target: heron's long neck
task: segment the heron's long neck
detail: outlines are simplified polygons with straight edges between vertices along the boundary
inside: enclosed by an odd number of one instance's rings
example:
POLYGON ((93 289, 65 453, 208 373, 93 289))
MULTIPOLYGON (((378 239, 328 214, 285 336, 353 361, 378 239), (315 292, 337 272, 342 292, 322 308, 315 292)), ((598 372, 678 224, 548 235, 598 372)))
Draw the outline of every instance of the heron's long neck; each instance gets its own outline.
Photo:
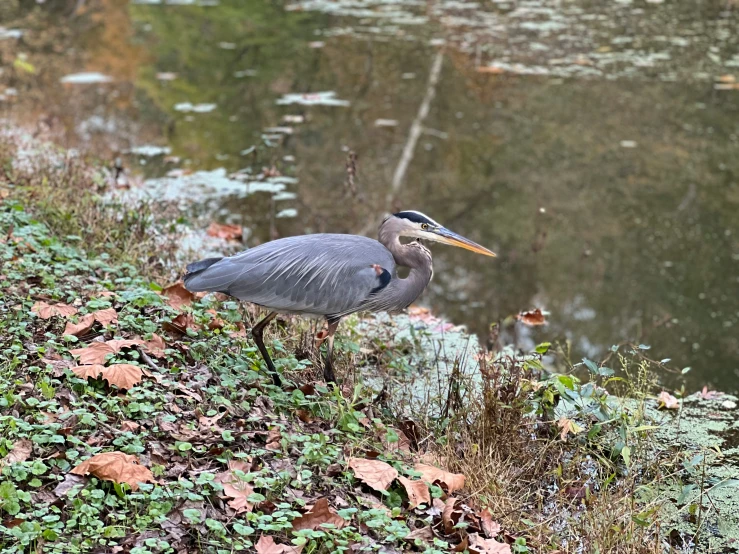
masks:
POLYGON ((403 310, 417 299, 426 288, 432 277, 433 271, 431 255, 429 251, 417 241, 407 244, 401 244, 396 236, 384 241, 381 234, 380 241, 392 253, 397 265, 411 268, 408 276, 404 279, 394 277, 388 285, 385 296, 392 305, 392 310, 403 310))

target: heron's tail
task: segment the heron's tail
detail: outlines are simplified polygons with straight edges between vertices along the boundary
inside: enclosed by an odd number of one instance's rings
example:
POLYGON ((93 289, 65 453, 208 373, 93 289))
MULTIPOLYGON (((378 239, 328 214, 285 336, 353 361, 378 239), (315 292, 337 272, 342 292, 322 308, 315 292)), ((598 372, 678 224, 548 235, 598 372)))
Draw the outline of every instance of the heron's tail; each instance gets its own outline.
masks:
POLYGON ((199 292, 208 289, 202 289, 198 287, 197 278, 194 282, 192 278, 198 275, 219 261, 223 259, 222 257, 216 257, 214 258, 210 258, 189 264, 186 268, 186 272, 184 279, 185 288, 193 292, 199 292))

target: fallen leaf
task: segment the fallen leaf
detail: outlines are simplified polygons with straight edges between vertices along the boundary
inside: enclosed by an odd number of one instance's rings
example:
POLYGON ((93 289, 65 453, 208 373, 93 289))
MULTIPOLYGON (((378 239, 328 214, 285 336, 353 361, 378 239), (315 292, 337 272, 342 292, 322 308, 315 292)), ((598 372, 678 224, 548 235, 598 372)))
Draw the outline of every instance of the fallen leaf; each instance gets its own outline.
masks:
POLYGON ((516 318, 523 323, 530 326, 538 326, 543 325, 547 323, 544 315, 541 310, 537 308, 533 310, 519 313, 516 318))
POLYGON ((467 550, 468 546, 468 538, 464 537, 462 541, 453 548, 454 553, 455 552, 464 552, 467 550))
POLYGON ((420 504, 430 504, 431 501, 430 494, 427 484, 422 480, 411 480, 403 476, 399 476, 398 480, 404 487, 408 495, 409 503, 409 509, 413 509, 420 504))
POLYGON ((130 389, 141 381, 143 373, 140 367, 130 364, 115 364, 107 367, 100 364, 95 364, 91 365, 83 365, 71 368, 78 377, 85 378, 90 377, 94 379, 101 377, 109 383, 123 389, 130 389))
POLYGON ((432 543, 434 539, 434 535, 433 530, 429 527, 423 527, 413 531, 404 537, 404 539, 410 541, 414 541, 414 543, 417 538, 426 543, 432 543))
POLYGON ((501 526, 497 522, 493 521, 491 512, 487 507, 479 514, 481 521, 482 529, 488 538, 493 538, 497 536, 501 530, 501 526))
POLYGON ((245 473, 249 473, 249 468, 246 462, 235 460, 230 460, 228 470, 217 474, 215 480, 223 485, 224 493, 232 499, 227 504, 239 513, 248 512, 252 511, 254 506, 247 499, 254 491, 252 486, 235 474, 235 471, 240 471, 245 473))
POLYGON ((181 313, 170 322, 164 322, 163 327, 167 330, 173 331, 182 334, 186 334, 188 329, 198 330, 200 328, 195 324, 194 319, 191 313, 181 313))
POLYGON ((225 416, 228 412, 222 412, 212 417, 200 416, 198 420, 201 430, 209 430, 215 427, 217 431, 221 429, 216 425, 216 422, 225 416))
POLYGON ((355 476, 370 487, 378 491, 386 491, 394 479, 398 477, 397 470, 385 462, 378 460, 372 460, 357 458, 349 458, 348 465, 354 472, 355 476))
POLYGON ((149 341, 144 341, 144 345, 150 354, 155 357, 160 358, 165 356, 166 343, 162 337, 152 332, 152 337, 149 341))
POLYGON ((77 485, 81 485, 85 484, 88 480, 86 477, 69 473, 65 476, 64 480, 57 485, 54 490, 54 494, 58 497, 60 497, 77 485))
POLYGON ((480 66, 476 68, 478 73, 491 74, 501 74, 505 72, 503 68, 496 66, 480 66))
POLYGON ((140 428, 140 424, 137 423, 132 421, 126 420, 125 420, 121 423, 120 428, 120 430, 124 431, 131 432, 135 431, 140 428))
POLYGON ((237 225, 221 224, 213 222, 209 226, 207 230, 207 235, 228 240, 236 240, 241 239, 243 235, 243 231, 241 226, 237 225))
POLYGON ((429 484, 433 484, 437 481, 445 485, 449 494, 464 487, 465 476, 461 474, 454 474, 430 465, 418 463, 414 466, 414 469, 422 474, 421 478, 429 484))
POLYGON ((178 281, 162 290, 161 295, 167 298, 167 303, 173 308, 178 310, 185 306, 189 306, 195 298, 194 294, 186 289, 182 281, 178 281))
POLYGON ((255 545, 256 553, 259 554, 299 554, 302 550, 303 546, 296 547, 291 545, 277 544, 272 537, 263 535, 255 545))
POLYGON ((560 430, 560 436, 562 441, 566 440, 568 434, 576 435, 584 429, 574 421, 565 417, 561 417, 556 423, 560 430))
POLYGON ((268 450, 281 450, 281 432, 279 427, 274 427, 268 431, 267 440, 265 448, 268 450))
POLYGON ((674 409, 679 409, 679 402, 676 397, 673 396, 666 391, 662 391, 658 396, 657 399, 659 403, 659 408, 674 409))
POLYGON ((213 316, 209 322, 207 327, 211 330, 222 329, 225 325, 224 319, 219 318, 215 309, 210 309, 206 311, 213 316))
POLYGON ((32 442, 29 440, 23 439, 14 443, 8 454, 2 459, 0 459, 0 471, 6 465, 11 465, 17 463, 26 461, 30 456, 32 452, 32 442))
POLYGON ((93 315, 95 320, 102 324, 104 326, 117 322, 117 311, 113 308, 109 308, 107 309, 99 310, 90 314, 93 315))
POLYGON ((140 345, 144 342, 140 340, 113 340, 105 342, 92 342, 89 346, 82 348, 70 350, 71 354, 79 357, 79 361, 81 365, 100 364, 104 362, 108 354, 114 354, 118 352, 123 348, 128 348, 135 345, 140 345))
POLYGON ((323 524, 332 524, 339 530, 349 523, 342 518, 334 511, 329 506, 327 498, 323 497, 316 502, 309 512, 293 520, 292 525, 294 531, 306 529, 316 530, 323 524))
POLYGON ((704 386, 700 394, 702 399, 713 399, 718 397, 722 394, 716 391, 708 390, 708 386, 704 386))
POLYGON ((40 301, 35 303, 31 309, 31 312, 37 314, 40 319, 48 319, 54 316, 68 317, 77 313, 77 309, 66 304, 60 303, 52 305, 42 301, 40 301))
POLYGON ((468 549, 471 554, 511 554, 511 547, 506 543, 501 543, 493 539, 485 539, 475 533, 468 535, 469 545, 468 549))
POLYGON ((445 534, 449 535, 454 531, 454 527, 458 521, 460 514, 458 511, 456 514, 454 509, 457 499, 450 496, 445 502, 442 514, 442 522, 445 534))
POLYGON ((136 456, 126 454, 122 452, 108 452, 93 456, 72 469, 71 473, 78 475, 85 475, 90 474, 100 479, 110 481, 129 484, 133 491, 138 490, 140 482, 154 482, 154 476, 148 468, 139 464, 136 456))
POLYGON ((85 335, 92 327, 95 321, 94 314, 87 314, 79 318, 78 323, 67 322, 63 334, 66 335, 71 335, 79 337, 85 335))

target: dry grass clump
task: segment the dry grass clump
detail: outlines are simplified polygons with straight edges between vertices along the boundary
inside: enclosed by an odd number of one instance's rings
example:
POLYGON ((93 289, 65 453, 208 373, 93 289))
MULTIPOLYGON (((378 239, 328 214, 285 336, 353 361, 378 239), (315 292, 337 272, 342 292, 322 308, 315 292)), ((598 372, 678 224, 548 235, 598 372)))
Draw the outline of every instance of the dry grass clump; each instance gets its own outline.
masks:
MULTIPOLYGON (((489 356, 480 356, 479 372, 473 379, 479 382, 479 387, 465 387, 471 393, 462 401, 454 402, 456 409, 449 417, 446 440, 435 443, 436 454, 450 470, 462 473, 467 477, 468 502, 488 507, 504 529, 515 530, 525 537, 528 551, 623 553, 642 553, 661 552, 657 505, 646 502, 639 496, 641 487, 649 488, 660 477, 657 460, 632 461, 628 469, 610 451, 612 442, 618 439, 616 430, 609 436, 587 438, 588 424, 596 423, 585 418, 580 423, 583 428, 577 435, 563 433, 553 412, 554 403, 547 403, 547 384, 539 380, 539 371, 522 357, 500 355, 492 361, 489 356)), ((648 384, 643 374, 635 386, 648 384)))
POLYGON ((163 224, 167 215, 159 212, 156 219, 152 207, 145 203, 125 204, 111 196, 107 199, 103 197, 112 180, 106 169, 76 154, 35 139, 16 130, 5 130, 0 136, 0 187, 12 189, 14 198, 26 206, 58 236, 81 241, 92 255, 104 255, 113 262, 134 264, 150 277, 164 276, 167 265, 172 261, 176 247, 171 225, 163 224), (167 236, 160 230, 168 226, 167 236))

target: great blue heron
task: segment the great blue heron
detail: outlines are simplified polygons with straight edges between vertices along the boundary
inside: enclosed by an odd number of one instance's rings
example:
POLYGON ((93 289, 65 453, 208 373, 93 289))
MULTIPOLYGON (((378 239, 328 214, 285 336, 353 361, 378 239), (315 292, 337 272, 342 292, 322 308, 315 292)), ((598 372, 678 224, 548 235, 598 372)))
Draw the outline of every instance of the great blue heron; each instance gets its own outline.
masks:
POLYGON ((358 311, 397 312, 406 308, 419 297, 431 280, 433 271, 431 252, 418 241, 401 244, 399 237, 410 237, 458 246, 488 256, 496 256, 493 252, 447 229, 429 217, 417 211, 403 211, 386 217, 378 231, 379 241, 361 236, 342 234, 319 234, 289 237, 262 244, 230 257, 205 259, 188 265, 184 280, 186 289, 195 292, 220 292, 267 308, 271 312, 253 327, 252 335, 271 373, 274 384, 280 386, 281 381, 263 341, 263 329, 279 312, 324 317, 328 321, 327 350, 323 375, 327 382, 335 382, 333 367, 333 338, 341 317, 358 311), (399 278, 396 266, 411 268, 407 278, 399 278))

